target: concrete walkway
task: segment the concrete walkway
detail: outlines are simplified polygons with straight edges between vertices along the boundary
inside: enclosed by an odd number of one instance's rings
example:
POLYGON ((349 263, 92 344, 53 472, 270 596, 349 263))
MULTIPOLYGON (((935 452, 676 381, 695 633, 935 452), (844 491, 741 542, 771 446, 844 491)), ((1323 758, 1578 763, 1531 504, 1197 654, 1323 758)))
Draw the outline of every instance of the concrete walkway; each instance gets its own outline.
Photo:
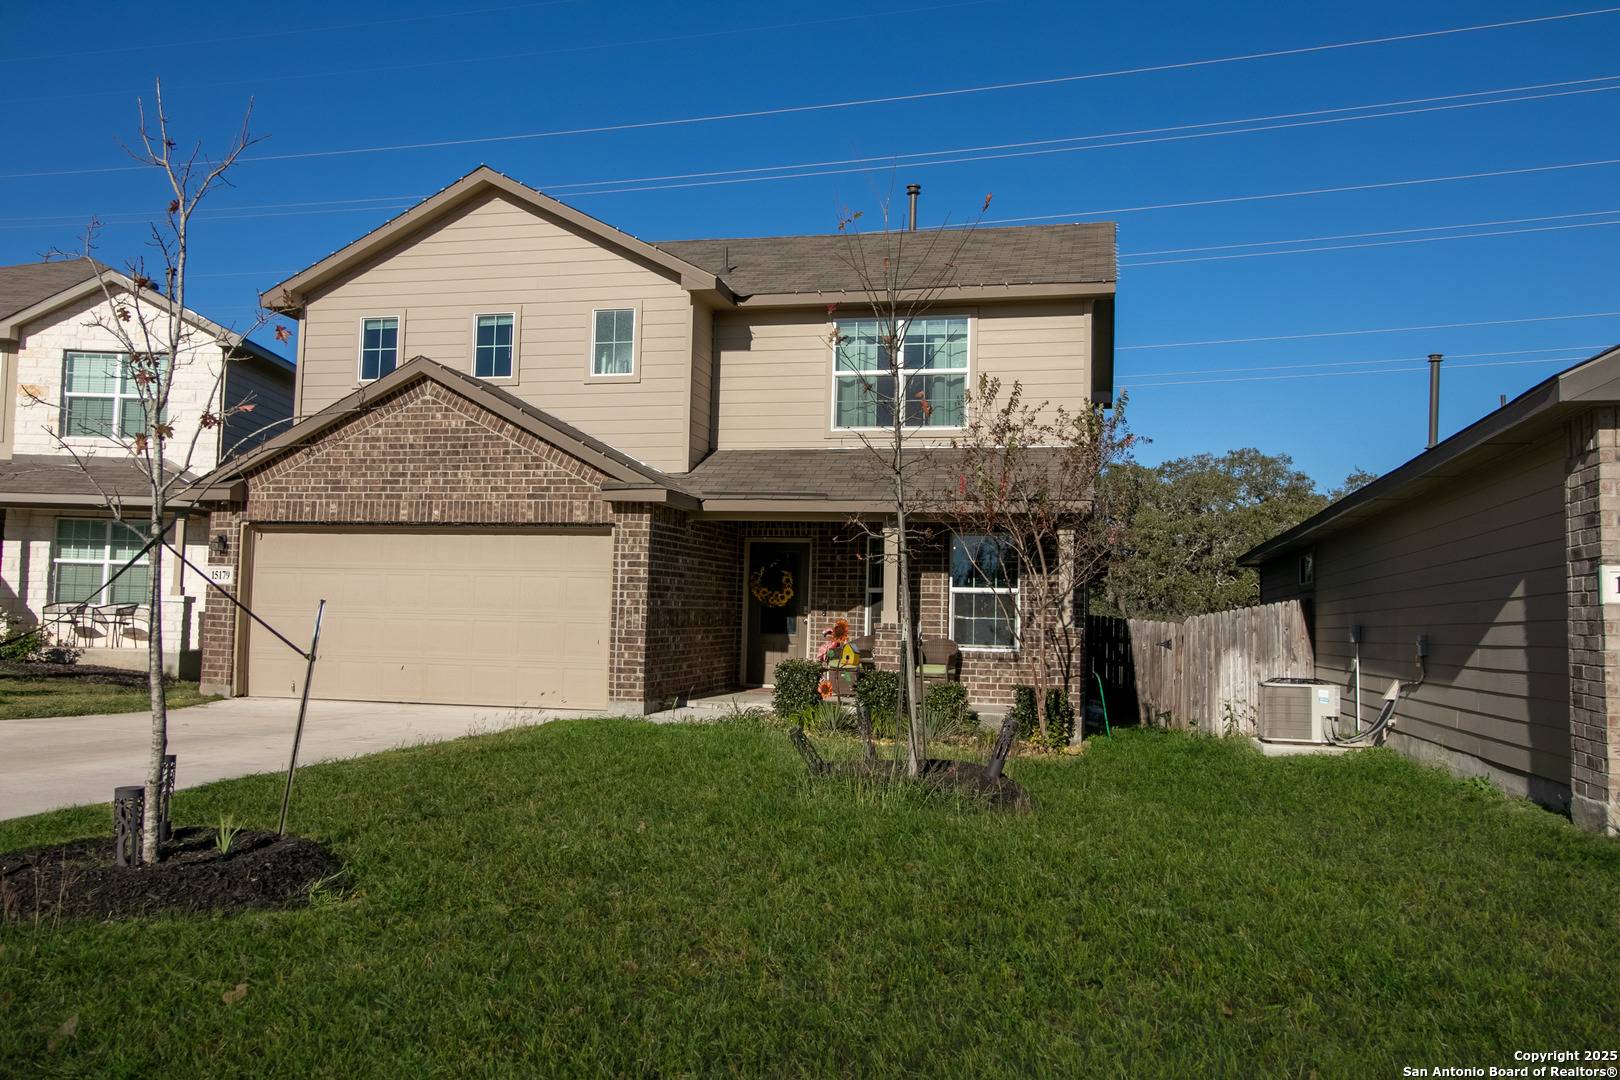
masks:
MULTIPOLYGON (((67 806, 110 802, 114 786, 143 783, 151 730, 149 713, 128 713, 0 721, 0 820, 67 806)), ((311 702, 300 752, 300 764, 352 757, 394 748, 539 723, 556 718, 598 714, 571 711, 327 701, 311 702)), ((178 787, 187 788, 226 778, 285 769, 296 719, 296 699, 237 698, 176 710, 169 715, 169 748, 177 756, 178 787)))

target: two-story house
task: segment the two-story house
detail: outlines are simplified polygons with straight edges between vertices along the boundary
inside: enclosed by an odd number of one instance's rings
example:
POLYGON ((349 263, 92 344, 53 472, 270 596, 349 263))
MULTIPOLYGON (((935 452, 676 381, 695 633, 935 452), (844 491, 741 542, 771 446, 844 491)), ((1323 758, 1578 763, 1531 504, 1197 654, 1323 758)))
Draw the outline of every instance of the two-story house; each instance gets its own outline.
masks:
MULTIPOLYGON (((133 284, 122 274, 82 259, 0 266, 0 364, 7 406, 0 410, 0 513, 3 517, 3 547, 0 551, 0 606, 18 625, 46 624, 54 634, 85 650, 84 661, 114 666, 145 666, 147 629, 151 624, 149 559, 114 577, 144 543, 112 516, 109 500, 140 522, 151 504, 147 480, 118 438, 142 429, 142 415, 124 341, 109 329, 120 306, 129 316, 133 284)), ((291 363, 188 310, 189 333, 175 368, 169 406, 176 448, 194 443, 189 470, 199 477, 266 434, 283 429, 291 415, 293 374, 291 363), (204 425, 204 412, 220 413, 248 402, 252 409, 229 412, 224 425, 204 425)), ((197 668, 203 581, 171 558, 166 598, 161 607, 167 666, 171 672, 197 668)), ((199 565, 205 556, 205 521, 181 522, 175 539, 199 565)), ((161 300, 147 290, 142 316, 156 321, 161 300)))
MULTIPOLYGON (((878 662, 892 662, 897 644, 896 565, 854 519, 885 525, 886 490, 867 466, 861 436, 889 421, 862 382, 881 363, 862 286, 839 234, 647 243, 484 167, 266 292, 263 302, 299 320, 295 426, 210 477, 211 551, 262 618, 303 635, 321 598, 329 602, 314 695, 338 698, 648 710, 675 698, 770 682, 778 658, 808 655, 837 617, 876 638, 878 662)), ((933 404, 905 419, 944 442, 963 423, 965 395, 982 373, 1021 380, 1030 398, 1077 406, 1110 399, 1116 258, 1111 223, 978 229, 948 267, 936 302, 906 326, 907 380, 933 404)), ((945 536, 918 556, 913 590, 924 636, 955 640, 965 653, 964 679, 980 704, 1004 704, 1021 675, 1016 620, 1001 613, 1018 580, 978 580, 960 553, 973 537, 945 536)), ((211 602, 204 617, 204 681, 216 691, 289 696, 302 688, 302 658, 243 616, 211 602)))

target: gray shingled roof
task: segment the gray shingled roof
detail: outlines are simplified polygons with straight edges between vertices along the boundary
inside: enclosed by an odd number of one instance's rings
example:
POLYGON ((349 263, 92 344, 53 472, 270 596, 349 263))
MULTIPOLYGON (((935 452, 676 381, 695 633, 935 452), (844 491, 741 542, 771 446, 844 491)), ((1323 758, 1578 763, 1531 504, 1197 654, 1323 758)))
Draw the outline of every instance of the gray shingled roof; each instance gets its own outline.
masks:
POLYGON ((37 262, 0 267, 0 319, 6 318, 92 277, 95 271, 91 263, 83 259, 70 259, 37 262))
POLYGON ((873 276, 880 276, 885 253, 899 251, 895 264, 909 271, 916 286, 992 286, 1042 284, 1110 283, 1117 280, 1116 225, 1106 222, 949 230, 667 241, 654 246, 720 276, 738 295, 859 291, 865 287, 852 262, 865 265, 873 276))
MULTIPOLYGON (((105 493, 115 494, 122 498, 137 501, 149 497, 149 483, 136 462, 124 451, 109 447, 106 451, 83 455, 83 468, 68 455, 20 454, 0 463, 0 497, 13 502, 49 504, 51 497, 66 497, 81 501, 86 497, 99 498, 105 493)), ((169 465, 171 475, 178 471, 177 466, 169 465)))
MULTIPOLYGON (((881 501, 892 495, 892 476, 871 450, 864 447, 832 448, 722 450, 713 452, 690 472, 674 477, 689 492, 703 499, 881 501)), ((928 449, 917 447, 911 451, 913 464, 907 470, 908 486, 919 495, 931 492, 937 496, 955 489, 962 452, 948 447, 928 449)))

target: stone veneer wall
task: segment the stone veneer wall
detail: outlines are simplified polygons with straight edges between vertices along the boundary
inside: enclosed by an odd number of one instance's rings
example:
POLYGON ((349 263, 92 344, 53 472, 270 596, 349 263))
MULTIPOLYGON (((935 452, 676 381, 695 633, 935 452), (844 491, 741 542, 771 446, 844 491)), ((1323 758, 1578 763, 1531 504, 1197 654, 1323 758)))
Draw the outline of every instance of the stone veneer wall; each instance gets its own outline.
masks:
POLYGON ((1578 825, 1602 831, 1620 832, 1620 785, 1614 783, 1620 769, 1620 610, 1604 607, 1600 599, 1599 566, 1620 564, 1620 410, 1600 407, 1572 419, 1567 427, 1566 510, 1570 682, 1571 814, 1578 825))

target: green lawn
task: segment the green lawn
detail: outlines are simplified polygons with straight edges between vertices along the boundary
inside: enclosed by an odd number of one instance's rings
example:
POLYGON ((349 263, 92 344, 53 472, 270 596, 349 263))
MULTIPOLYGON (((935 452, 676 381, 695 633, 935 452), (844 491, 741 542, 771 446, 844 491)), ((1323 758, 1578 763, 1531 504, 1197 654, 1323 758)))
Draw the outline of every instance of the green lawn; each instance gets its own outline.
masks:
MULTIPOLYGON (((142 711, 149 709, 149 694, 145 685, 119 685, 58 676, 40 678, 0 674, 0 720, 142 711)), ((177 681, 170 686, 167 699, 169 708, 181 708, 218 699, 199 693, 197 682, 177 681)))
MULTIPOLYGON (((311 768, 299 774, 294 829, 327 841, 351 863, 352 887, 303 911, 141 924, 32 927, 0 931, 0 1061, 8 1070, 49 1075, 747 1075, 1398 1076, 1403 1065, 1511 1065, 1514 1050, 1620 1047, 1620 843, 1583 834, 1550 814, 1375 750, 1346 758, 1263 759, 1240 744, 1180 734, 1126 731, 1076 757, 1015 760, 1010 770, 1039 803, 1027 817, 834 784, 811 787, 782 734, 739 727, 571 721, 311 768), (247 997, 228 1003, 221 995, 245 982, 247 997)), ((262 775, 177 794, 177 820, 205 824, 228 812, 249 825, 273 827, 279 781, 262 775)), ((107 827, 106 808, 85 808, 0 824, 0 851, 107 827)))

